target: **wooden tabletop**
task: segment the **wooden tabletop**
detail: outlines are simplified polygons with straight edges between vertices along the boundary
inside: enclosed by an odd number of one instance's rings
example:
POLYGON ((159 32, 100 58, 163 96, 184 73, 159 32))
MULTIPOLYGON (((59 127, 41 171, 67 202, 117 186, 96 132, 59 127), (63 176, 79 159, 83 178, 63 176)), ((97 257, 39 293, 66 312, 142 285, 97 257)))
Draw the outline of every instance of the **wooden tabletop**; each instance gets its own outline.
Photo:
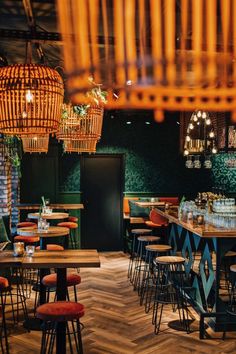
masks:
MULTIPOLYGON (((41 213, 41 218, 49 220, 54 220, 67 219, 69 216, 69 214, 67 213, 53 212, 49 214, 45 213, 41 213)), ((28 214, 28 218, 33 219, 38 219, 40 216, 40 215, 37 211, 37 213, 30 213, 28 214)))
MULTIPOLYGON (((54 204, 50 204, 49 207, 53 209, 58 209, 71 210, 75 210, 84 209, 84 205, 82 204, 68 204, 60 203, 56 203, 54 204)), ((40 208, 40 204, 30 204, 24 203, 26 204, 17 204, 16 207, 17 208, 20 210, 37 210, 40 208)))
MULTIPOLYGON (((166 202, 162 202, 158 201, 154 202, 148 202, 134 201, 134 203, 141 207, 150 207, 161 206, 165 206, 166 202)), ((169 203, 168 203, 169 205, 171 204, 169 203)))
POLYGON ((34 227, 30 227, 18 228, 17 231, 18 235, 25 236, 38 236, 41 238, 46 237, 44 238, 53 237, 64 236, 68 235, 70 231, 69 228, 65 227, 55 226, 51 226, 47 229, 49 230, 40 230, 36 228, 36 230, 34 227))
POLYGON ((174 223, 183 227, 189 231, 198 235, 201 237, 208 238, 217 237, 224 238, 236 238, 236 229, 232 229, 221 227, 217 227, 213 225, 206 222, 202 225, 197 225, 196 222, 192 221, 186 221, 185 219, 181 219, 181 221, 178 217, 178 207, 172 207, 167 211, 165 211, 158 208, 156 208, 157 212, 162 216, 166 217, 169 221, 174 223))
POLYGON ((33 257, 29 257, 25 255, 21 257, 13 257, 13 251, 4 251, 0 252, 0 268, 5 268, 13 266, 15 267, 32 268, 40 269, 45 268, 66 268, 89 267, 100 267, 100 263, 99 256, 97 250, 93 249, 87 250, 75 250, 53 251, 36 251, 33 257))

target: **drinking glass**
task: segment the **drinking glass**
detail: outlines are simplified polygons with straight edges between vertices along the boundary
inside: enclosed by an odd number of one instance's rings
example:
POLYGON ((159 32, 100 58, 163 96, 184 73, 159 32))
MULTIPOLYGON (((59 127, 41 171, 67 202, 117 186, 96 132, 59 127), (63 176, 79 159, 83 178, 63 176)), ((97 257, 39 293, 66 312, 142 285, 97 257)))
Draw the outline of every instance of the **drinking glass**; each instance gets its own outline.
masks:
POLYGON ((207 169, 211 169, 212 167, 212 163, 210 159, 210 156, 206 156, 205 159, 204 163, 204 167, 207 169))
POLYGON ((32 257, 34 254, 35 250, 35 246, 33 245, 27 245, 26 248, 26 252, 27 256, 32 257))
POLYGON ((199 155, 196 155, 193 163, 194 168, 199 168, 197 169, 201 168, 201 163, 199 155))
POLYGON ((193 164, 192 157, 190 154, 188 157, 187 155, 187 159, 185 164, 186 168, 193 168, 193 164))

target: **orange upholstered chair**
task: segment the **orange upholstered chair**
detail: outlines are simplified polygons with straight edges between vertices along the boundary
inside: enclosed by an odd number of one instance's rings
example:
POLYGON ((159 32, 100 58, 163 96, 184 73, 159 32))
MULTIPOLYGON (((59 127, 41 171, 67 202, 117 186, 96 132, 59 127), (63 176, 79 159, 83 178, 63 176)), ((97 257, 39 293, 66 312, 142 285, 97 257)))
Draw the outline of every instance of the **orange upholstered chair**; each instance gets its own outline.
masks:
POLYGON ((176 206, 177 205, 179 205, 179 198, 177 197, 160 197, 158 198, 160 202, 166 202, 176 206))
POLYGON ((168 220, 162 216, 158 214, 156 210, 154 209, 153 208, 150 212, 149 217, 150 220, 146 221, 146 225, 151 228, 159 228, 164 226, 165 228, 168 224, 168 220))
POLYGON ((75 232, 78 227, 78 224, 75 222, 67 221, 65 222, 61 222, 57 224, 57 226, 66 227, 70 229, 70 235, 71 245, 73 249, 76 249, 76 234, 75 232))

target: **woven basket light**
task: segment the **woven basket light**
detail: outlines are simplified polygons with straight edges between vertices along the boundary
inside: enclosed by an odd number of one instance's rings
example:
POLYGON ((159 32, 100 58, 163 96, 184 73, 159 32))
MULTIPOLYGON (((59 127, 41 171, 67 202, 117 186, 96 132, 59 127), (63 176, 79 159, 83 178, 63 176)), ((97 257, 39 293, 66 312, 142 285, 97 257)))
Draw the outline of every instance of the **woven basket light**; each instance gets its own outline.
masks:
POLYGON ((24 152, 35 153, 46 153, 48 152, 49 138, 49 134, 44 134, 46 135, 26 135, 22 136, 22 142, 23 150, 24 152))
POLYGON ((71 104, 63 105, 63 110, 67 110, 67 117, 61 119, 56 135, 58 140, 82 140, 93 139, 97 140, 100 139, 101 135, 103 119, 103 115, 104 109, 98 106, 90 106, 87 111, 87 112, 83 117, 75 113, 71 104))
POLYGON ((61 107, 63 100, 64 91, 62 78, 57 71, 46 66, 35 64, 17 64, 0 68, 0 132, 13 135, 42 134, 48 134, 56 131, 61 117, 61 107))
POLYGON ((134 108, 145 109, 154 109, 156 120, 162 121, 163 117, 163 110, 190 111, 197 109, 208 111, 231 111, 236 121, 236 47, 235 43, 236 33, 236 0, 113 0, 107 1, 89 0, 57 0, 60 28, 63 38, 63 45, 65 65, 68 76, 67 85, 72 102, 78 103, 83 102, 83 93, 89 89, 88 77, 93 76, 95 82, 101 82, 105 90, 109 92, 107 107, 114 109, 134 108))
POLYGON ((81 153, 85 152, 90 153, 94 153, 96 152, 96 148, 97 140, 95 139, 92 139, 88 140, 73 140, 69 141, 65 140, 64 143, 64 151, 70 153, 72 152, 81 153))

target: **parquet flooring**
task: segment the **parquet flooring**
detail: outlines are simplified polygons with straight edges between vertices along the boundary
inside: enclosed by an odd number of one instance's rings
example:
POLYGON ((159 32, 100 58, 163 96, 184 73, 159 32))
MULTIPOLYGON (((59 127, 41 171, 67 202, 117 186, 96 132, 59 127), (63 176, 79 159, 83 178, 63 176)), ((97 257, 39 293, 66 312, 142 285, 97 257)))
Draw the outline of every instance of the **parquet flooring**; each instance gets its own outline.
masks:
MULTIPOLYGON (((194 330, 190 334, 172 329, 168 327, 168 322, 177 319, 177 315, 172 313, 171 309, 165 310, 160 334, 156 336, 153 332, 153 327, 151 323, 151 314, 145 314, 143 308, 139 304, 137 293, 133 291, 132 287, 127 279, 128 256, 120 252, 101 253, 101 268, 93 269, 81 269, 82 282, 79 287, 80 302, 84 304, 86 308, 86 314, 82 320, 85 327, 82 333, 84 352, 86 354, 183 354, 193 353, 202 354, 204 353, 213 354, 236 353, 236 334, 230 333, 224 341, 221 338, 221 333, 216 334, 209 332, 213 339, 199 340, 198 326, 193 326, 194 330)), ((36 354, 40 352, 40 332, 33 331, 29 333, 25 331, 20 323, 17 327, 11 328, 11 334, 9 338, 10 346, 10 354, 36 354)), ((33 307, 33 300, 29 301, 28 308, 33 307)))

